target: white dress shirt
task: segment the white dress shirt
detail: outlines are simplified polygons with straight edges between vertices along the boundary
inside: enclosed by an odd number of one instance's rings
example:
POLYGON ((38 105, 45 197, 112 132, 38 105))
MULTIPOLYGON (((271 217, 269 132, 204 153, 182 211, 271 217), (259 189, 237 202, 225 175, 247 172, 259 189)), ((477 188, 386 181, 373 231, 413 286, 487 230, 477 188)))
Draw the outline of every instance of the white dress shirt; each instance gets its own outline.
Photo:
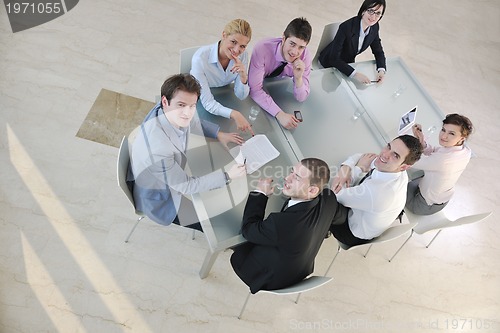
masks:
POLYGON ((426 173, 419 183, 420 192, 428 205, 441 204, 449 201, 453 195, 454 191, 454 187, 460 176, 465 169, 471 157, 471 149, 464 145, 451 147, 434 147, 427 145, 420 160, 413 165, 413 168, 422 170, 426 173))
MULTIPOLYGON (((391 225, 405 206, 408 178, 406 172, 398 172, 394 173, 380 172, 375 168, 371 175, 364 180, 362 184, 342 189, 338 192, 337 197, 338 202, 345 206, 350 208, 348 215, 348 223, 352 234, 358 238, 365 239, 371 239, 380 235, 391 225)), ((342 164, 351 167, 352 175, 351 183, 356 184, 360 181, 364 174, 360 168, 355 166, 362 154, 355 154, 342 164)))
MULTIPOLYGON (((215 100, 210 90, 210 87, 219 87, 227 85, 234 81, 234 94, 241 100, 245 99, 249 93, 249 85, 242 83, 238 73, 232 73, 231 70, 235 63, 234 59, 230 61, 225 71, 218 59, 218 48, 219 42, 214 44, 201 47, 194 54, 192 60, 192 67, 190 72, 199 82, 201 86, 201 93, 200 100, 204 108, 212 114, 229 118, 232 111, 232 109, 224 106, 215 100)), ((248 69, 248 54, 245 50, 239 57, 246 69, 248 69)))

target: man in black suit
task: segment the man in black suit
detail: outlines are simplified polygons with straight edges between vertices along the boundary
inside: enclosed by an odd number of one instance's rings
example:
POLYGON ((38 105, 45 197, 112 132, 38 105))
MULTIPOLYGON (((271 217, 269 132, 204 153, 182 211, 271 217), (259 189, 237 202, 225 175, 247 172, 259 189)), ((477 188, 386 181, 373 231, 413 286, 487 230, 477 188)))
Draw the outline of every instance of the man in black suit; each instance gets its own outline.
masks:
POLYGON ((354 62, 356 56, 364 51, 370 46, 376 61, 377 74, 376 81, 382 82, 386 68, 386 60, 379 35, 379 22, 384 14, 386 7, 386 0, 365 0, 359 10, 358 15, 340 24, 339 28, 333 41, 324 48, 321 52, 318 59, 323 67, 335 67, 346 76, 354 78, 359 82, 367 84, 371 83, 371 79, 363 73, 358 72, 348 64, 354 62))
POLYGON ((251 292, 255 293, 261 289, 270 290, 283 288, 299 282, 312 273, 314 268, 314 260, 329 228, 332 223, 342 223, 347 217, 347 209, 338 204, 335 194, 328 188, 324 188, 328 183, 330 176, 329 166, 323 161, 315 158, 306 158, 293 167, 290 174, 284 179, 283 194, 291 199, 286 201, 281 212, 271 213, 265 220, 264 217, 268 196, 273 193, 272 179, 260 179, 256 191, 251 192, 247 201, 243 217, 242 234, 249 242, 235 248, 230 260, 235 272, 250 288, 251 292))

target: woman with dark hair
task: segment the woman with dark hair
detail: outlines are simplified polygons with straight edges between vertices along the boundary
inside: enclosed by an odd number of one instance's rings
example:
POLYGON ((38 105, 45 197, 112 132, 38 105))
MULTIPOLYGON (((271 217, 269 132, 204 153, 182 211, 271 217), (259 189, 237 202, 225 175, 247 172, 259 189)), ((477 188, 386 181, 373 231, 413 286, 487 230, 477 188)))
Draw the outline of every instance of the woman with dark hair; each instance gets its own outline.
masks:
POLYGON ((370 47, 375 57, 377 69, 376 81, 382 82, 386 71, 386 60, 379 35, 379 22, 385 13, 386 5, 386 0, 365 0, 358 11, 358 15, 340 24, 339 28, 333 41, 324 48, 321 52, 318 59, 323 67, 334 67, 347 76, 353 78, 362 83, 368 84, 372 81, 368 76, 355 70, 349 63, 353 63, 356 56, 365 50, 370 47))
POLYGON ((414 164, 412 168, 419 169, 424 171, 424 176, 413 180, 408 184, 406 208, 415 214, 420 215, 428 215, 433 214, 443 209, 447 204, 451 198, 454 192, 454 187, 460 176, 465 169, 471 157, 471 150, 464 143, 473 130, 473 126, 469 118, 458 114, 448 114, 443 121, 443 125, 439 137, 439 141, 440 147, 432 147, 426 143, 422 132, 421 125, 417 124, 413 125, 413 133, 420 141, 424 149, 423 154, 420 160, 414 164))

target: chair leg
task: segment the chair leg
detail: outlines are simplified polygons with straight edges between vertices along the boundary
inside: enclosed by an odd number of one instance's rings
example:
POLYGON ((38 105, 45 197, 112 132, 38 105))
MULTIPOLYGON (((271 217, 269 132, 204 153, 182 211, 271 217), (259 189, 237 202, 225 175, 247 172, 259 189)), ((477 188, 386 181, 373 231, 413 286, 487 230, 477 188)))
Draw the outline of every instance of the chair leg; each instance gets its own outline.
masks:
POLYGON ((328 276, 327 275, 333 264, 333 263, 340 252, 341 250, 340 244, 338 247, 338 250, 336 254, 332 260, 325 273, 324 276, 328 276))
POLYGON ((193 229, 192 232, 192 240, 196 239, 195 238, 195 229, 193 229))
POLYGON ((295 299, 295 304, 298 304, 299 299, 301 295, 301 294, 300 292, 297 296, 296 301, 295 299))
POLYGON ((241 319, 241 317, 246 307, 248 301, 251 294, 251 292, 249 292, 244 303, 242 308, 238 317, 238 319, 241 319))
POLYGON ((364 255, 365 259, 371 249, 373 245, 374 244, 371 244, 364 255))
POLYGON ((125 244, 126 242, 127 244, 132 234, 135 230, 140 221, 146 216, 142 216, 140 217, 139 217, 137 221, 129 233, 125 240, 125 244))
POLYGON ((412 236, 414 232, 412 228, 410 235, 409 236, 404 242, 398 249, 395 253, 388 261, 391 262, 400 251, 403 247, 409 240, 412 236))
POLYGON ((426 247, 426 248, 430 248, 429 247, 435 239, 440 233, 442 230, 443 229, 439 230, 429 243, 426 247))

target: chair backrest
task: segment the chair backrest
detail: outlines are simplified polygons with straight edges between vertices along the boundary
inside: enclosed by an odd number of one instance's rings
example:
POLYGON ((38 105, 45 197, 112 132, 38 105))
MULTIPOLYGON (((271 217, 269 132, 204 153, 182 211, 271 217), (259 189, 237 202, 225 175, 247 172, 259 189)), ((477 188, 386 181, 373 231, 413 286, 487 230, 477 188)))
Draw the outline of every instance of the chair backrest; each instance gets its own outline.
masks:
POLYGON ((191 66, 191 61, 194 54, 200 47, 201 46, 198 46, 189 48, 181 49, 180 52, 180 62, 179 73, 181 74, 185 74, 190 72, 191 66))
POLYGON ((300 293, 308 291, 319 287, 327 283, 332 280, 332 277, 318 276, 309 276, 303 280, 289 287, 275 290, 261 290, 258 292, 269 293, 279 295, 287 295, 300 293))
POLYGON ((406 212, 409 221, 413 222, 417 224, 414 230, 417 234, 422 234, 432 230, 447 228, 468 224, 481 221, 490 216, 491 212, 470 215, 461 217, 455 220, 450 220, 446 215, 443 210, 431 215, 416 215, 410 212, 406 212))
POLYGON ((379 236, 371 240, 367 244, 358 245, 350 247, 347 245, 340 243, 338 244, 345 250, 349 250, 361 246, 370 244, 381 243, 389 241, 399 237, 412 230, 418 223, 406 223, 404 224, 400 224, 390 227, 379 236))
POLYGON ((324 67, 319 63, 318 58, 321 52, 334 38, 338 30, 340 23, 341 22, 334 22, 336 23, 332 23, 325 26, 321 37, 319 45, 315 55, 312 61, 312 68, 319 69, 324 67))
POLYGON ((122 190, 125 194, 131 203, 135 210, 134 198, 126 182, 127 173, 130 160, 129 149, 128 144, 128 140, 127 136, 124 136, 121 142, 118 154, 117 163, 117 177, 118 185, 122 190))

